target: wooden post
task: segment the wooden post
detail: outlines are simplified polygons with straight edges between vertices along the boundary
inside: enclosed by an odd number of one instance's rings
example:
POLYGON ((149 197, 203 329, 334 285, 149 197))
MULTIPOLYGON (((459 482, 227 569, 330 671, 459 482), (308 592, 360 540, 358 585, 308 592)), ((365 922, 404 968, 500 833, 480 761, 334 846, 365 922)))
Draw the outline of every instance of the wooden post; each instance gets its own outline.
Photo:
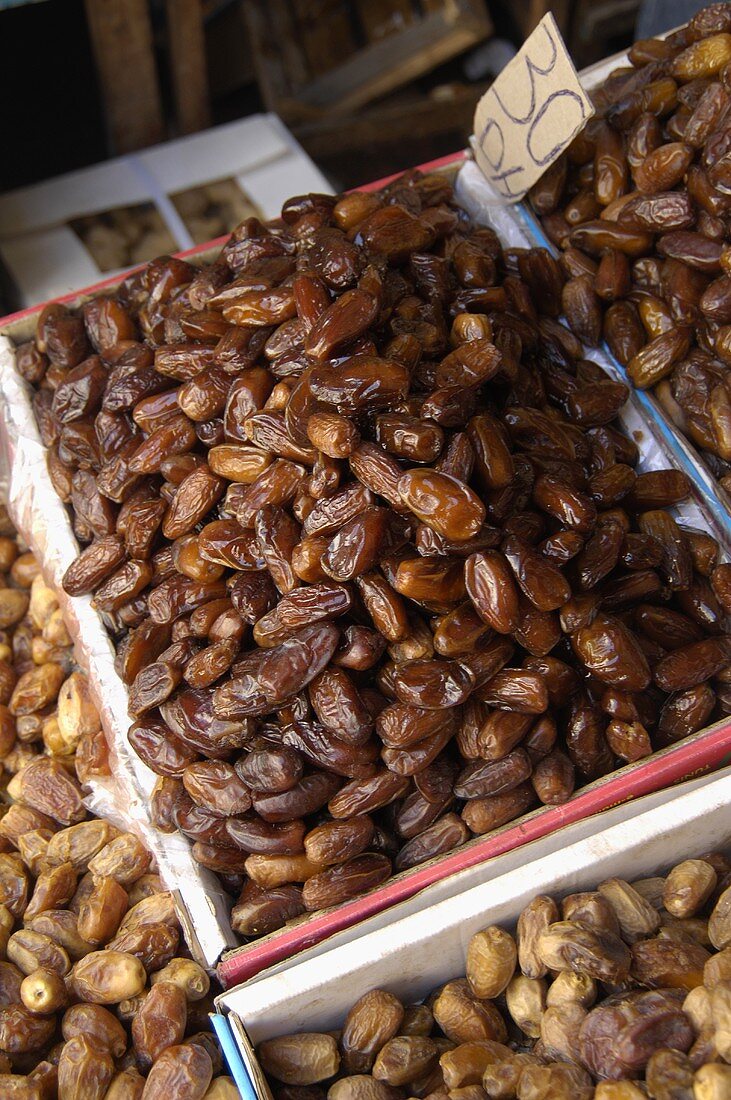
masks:
POLYGON ((163 117, 152 43, 152 37, 147 0, 85 0, 86 15, 103 98, 110 144, 114 153, 121 154, 160 142, 164 138, 163 117))
POLYGON ((166 0, 167 34, 169 48, 171 77, 179 132, 183 134, 195 132, 207 128, 211 123, 202 8, 201 0, 166 0))
POLYGON ((415 79, 463 51, 490 37, 493 31, 492 21, 481 0, 445 0, 436 10, 407 25, 399 32, 373 42, 359 50, 341 64, 296 91, 297 100, 331 114, 347 114, 415 79))
POLYGON ((524 32, 525 38, 533 31, 540 21, 549 11, 553 13, 560 31, 564 37, 568 34, 572 5, 570 0, 557 0, 557 2, 550 2, 550 0, 529 0, 527 18, 525 19, 524 32))
POLYGON ((292 92, 283 67, 283 59, 270 40, 268 23, 265 10, 261 8, 258 0, 240 0, 242 6, 251 45, 251 52, 258 85, 266 110, 283 114, 282 103, 292 92))

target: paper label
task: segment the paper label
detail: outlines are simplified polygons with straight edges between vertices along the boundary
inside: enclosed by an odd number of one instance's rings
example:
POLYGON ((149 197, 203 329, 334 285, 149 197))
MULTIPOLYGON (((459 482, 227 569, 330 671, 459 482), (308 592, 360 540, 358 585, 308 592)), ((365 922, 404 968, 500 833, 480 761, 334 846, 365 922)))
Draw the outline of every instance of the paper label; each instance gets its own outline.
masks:
POLYGON ((473 150, 477 164, 492 186, 507 202, 517 202, 563 152, 594 112, 591 100, 583 89, 553 16, 550 12, 541 21, 518 53, 502 71, 477 105, 474 120, 473 150))

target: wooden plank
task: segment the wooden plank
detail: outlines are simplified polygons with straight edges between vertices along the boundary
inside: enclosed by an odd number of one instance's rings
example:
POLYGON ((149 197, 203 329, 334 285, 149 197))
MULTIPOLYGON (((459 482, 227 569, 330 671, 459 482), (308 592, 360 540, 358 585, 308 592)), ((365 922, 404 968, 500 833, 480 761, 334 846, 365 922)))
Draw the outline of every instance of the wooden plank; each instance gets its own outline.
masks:
POLYGON ((560 31, 564 38, 568 37, 572 5, 571 0, 531 0, 527 6, 527 13, 522 30, 525 37, 533 31, 540 21, 549 11, 553 13, 560 31))
POLYGON ((303 102, 333 114, 345 114, 409 82, 466 49, 489 37, 493 26, 485 8, 479 11, 476 4, 452 1, 441 10, 429 15, 403 30, 363 49, 335 70, 319 78, 297 93, 303 102))
POLYGON ((450 21, 472 17, 481 17, 489 6, 488 0, 412 0, 421 13, 425 15, 441 13, 450 21))
POLYGON ((353 33, 353 23, 348 7, 340 0, 292 0, 300 43, 313 78, 331 70, 355 52, 357 45, 353 33))
POLYGON ((312 74, 308 66, 301 46, 293 13, 287 0, 267 0, 268 16, 270 24, 274 27, 284 69, 290 84, 295 88, 304 84, 311 78, 312 74))
POLYGON ((290 95, 291 87, 284 70, 281 57, 271 36, 271 31, 264 8, 257 0, 239 0, 246 22, 251 43, 251 49, 258 86, 266 109, 281 113, 281 102, 290 95))
POLYGON ((167 35, 172 86, 179 132, 183 134, 195 132, 207 128, 211 123, 208 81, 201 0, 166 0, 167 35))
POLYGON ((357 0, 357 7, 359 18, 368 42, 376 42, 392 34, 399 32, 416 20, 418 16, 410 0, 357 0))
POLYGON ((108 133, 112 152, 121 154, 160 142, 165 137, 158 81, 152 45, 152 35, 147 0, 84 0, 91 41, 104 103, 108 133))
POLYGON ((465 86, 444 100, 418 99, 380 107, 374 106, 354 116, 330 116, 295 127, 294 135, 313 159, 337 157, 379 145, 393 146, 418 134, 422 138, 452 130, 462 131, 466 145, 476 104, 490 85, 465 86))

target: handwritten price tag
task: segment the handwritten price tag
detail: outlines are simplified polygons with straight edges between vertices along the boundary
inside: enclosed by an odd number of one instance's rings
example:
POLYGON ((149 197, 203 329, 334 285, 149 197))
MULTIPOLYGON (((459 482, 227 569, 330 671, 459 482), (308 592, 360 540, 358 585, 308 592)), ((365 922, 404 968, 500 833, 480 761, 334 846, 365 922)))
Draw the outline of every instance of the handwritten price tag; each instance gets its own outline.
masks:
POLYGON ((553 16, 549 13, 541 21, 515 57, 511 60, 479 102, 475 111, 473 147, 476 162, 495 190, 509 202, 518 202, 567 147, 594 112, 593 105, 581 85, 553 16))

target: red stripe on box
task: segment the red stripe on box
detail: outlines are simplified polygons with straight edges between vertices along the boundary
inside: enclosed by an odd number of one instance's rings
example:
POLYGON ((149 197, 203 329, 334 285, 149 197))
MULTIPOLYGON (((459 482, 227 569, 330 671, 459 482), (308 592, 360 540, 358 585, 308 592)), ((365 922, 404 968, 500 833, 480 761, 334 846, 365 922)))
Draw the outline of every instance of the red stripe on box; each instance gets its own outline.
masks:
POLYGON ((225 988, 229 988, 355 924, 364 919, 412 896, 432 884, 460 871, 517 848, 621 803, 654 792, 719 765, 731 750, 731 721, 655 758, 635 765, 630 772, 577 795, 564 805, 549 808, 485 841, 476 843, 400 880, 389 883, 374 892, 274 936, 266 942, 247 945, 218 963, 218 976, 225 988))

